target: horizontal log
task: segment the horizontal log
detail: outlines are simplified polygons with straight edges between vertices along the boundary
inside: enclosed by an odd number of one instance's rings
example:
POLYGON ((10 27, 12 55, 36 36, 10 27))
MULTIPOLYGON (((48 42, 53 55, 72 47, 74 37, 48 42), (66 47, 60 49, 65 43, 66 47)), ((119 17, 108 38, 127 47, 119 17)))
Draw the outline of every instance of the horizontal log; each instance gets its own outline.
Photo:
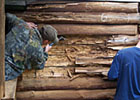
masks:
POLYGON ((54 78, 42 79, 44 78, 40 79, 27 79, 27 78, 23 80, 18 82, 17 89, 17 91, 28 91, 32 90, 36 91, 53 90, 66 90, 71 89, 69 90, 75 89, 73 90, 86 89, 100 89, 115 88, 116 86, 116 82, 109 81, 105 81, 99 77, 97 78, 88 78, 84 77, 82 78, 78 78, 74 80, 70 81, 70 79, 68 78, 54 78))
POLYGON ((107 46, 120 46, 125 45, 123 46, 129 45, 133 45, 133 46, 137 44, 138 40, 138 35, 134 36, 123 35, 119 35, 117 36, 112 36, 107 42, 107 46))
POLYGON ((60 12, 64 11, 62 12, 122 12, 133 13, 137 13, 138 11, 138 3, 123 3, 107 2, 79 2, 81 3, 77 2, 79 3, 75 3, 59 4, 50 4, 38 6, 32 6, 27 8, 29 12, 30 11, 38 11, 53 12, 53 11, 56 12, 56 11, 60 12))
POLYGON ((136 45, 132 46, 110 46, 107 48, 113 49, 111 50, 116 50, 116 51, 127 48, 134 47, 136 45))
POLYGON ((77 91, 73 90, 69 90, 61 91, 63 90, 55 91, 33 91, 21 92, 17 92, 17 100, 105 100, 110 99, 108 100, 113 100, 113 97, 115 93, 115 89, 107 89, 105 90, 79 90, 77 91))
MULTIPOLYGON (((116 34, 127 35, 134 35, 138 34, 138 26, 136 25, 81 25, 75 24, 77 25, 71 24, 73 25, 69 24, 51 24, 58 32, 59 35, 74 34, 89 35, 112 35, 116 34)), ((40 28, 43 25, 39 25, 40 28)))
POLYGON ((107 76, 107 74, 109 70, 109 68, 99 68, 97 67, 96 69, 91 67, 91 68, 86 67, 82 68, 80 68, 76 67, 75 69, 75 73, 77 73, 86 74, 91 76, 92 75, 100 75, 107 76))
POLYGON ((22 13, 15 13, 17 16, 27 21, 28 22, 32 22, 40 24, 41 23, 48 23, 46 24, 51 23, 56 24, 60 23, 67 24, 73 23, 82 24, 140 24, 140 14, 138 13, 130 13, 132 14, 124 13, 98 13, 100 12, 96 13, 82 13, 66 12, 50 12, 52 13, 46 12, 26 12, 22 13))
POLYGON ((111 65, 112 61, 112 59, 97 59, 94 57, 76 57, 75 64, 84 66, 89 65, 101 64, 104 65, 111 65))
POLYGON ((101 65, 94 65, 90 66, 87 66, 83 68, 84 67, 80 68, 82 67, 73 66, 67 67, 69 66, 64 67, 60 67, 56 66, 55 68, 55 66, 51 67, 45 67, 44 69, 40 70, 27 70, 22 74, 22 78, 23 80, 35 78, 37 79, 44 78, 42 79, 47 78, 71 78, 77 76, 75 75, 79 75, 79 77, 83 77, 96 76, 107 76, 107 73, 109 69, 110 65, 107 68, 107 66, 105 67, 101 65))

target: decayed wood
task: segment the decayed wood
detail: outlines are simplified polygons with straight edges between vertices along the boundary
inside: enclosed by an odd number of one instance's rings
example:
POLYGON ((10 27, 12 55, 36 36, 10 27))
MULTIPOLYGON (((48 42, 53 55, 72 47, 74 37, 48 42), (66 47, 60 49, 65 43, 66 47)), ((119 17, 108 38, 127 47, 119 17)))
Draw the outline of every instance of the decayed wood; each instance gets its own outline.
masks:
POLYGON ((70 67, 69 69, 69 67, 67 68, 59 67, 59 69, 57 65, 57 67, 50 67, 46 66, 48 67, 45 66, 45 68, 41 70, 36 70, 36 72, 35 74, 35 70, 27 70, 22 74, 22 78, 23 80, 29 78, 29 79, 32 78, 40 79, 41 78, 68 78, 68 73, 67 72, 68 68, 69 70, 73 69, 72 70, 74 69, 70 67))
POLYGON ((116 51, 123 49, 128 48, 136 46, 134 45, 132 46, 109 46, 108 48, 112 49, 113 50, 118 50, 116 51))
POLYGON ((109 69, 110 65, 109 64, 108 68, 105 68, 108 66, 104 67, 103 65, 97 65, 87 66, 83 68, 79 67, 76 67, 76 65, 75 65, 68 67, 69 66, 63 67, 65 66, 61 67, 57 67, 59 66, 53 67, 45 67, 44 69, 40 70, 36 70, 36 74, 34 70, 28 71, 26 70, 22 75, 22 79, 24 80, 25 78, 25 81, 28 77, 30 79, 34 78, 38 79, 42 78, 40 79, 44 78, 42 79, 47 78, 70 78, 74 79, 72 78, 77 76, 74 75, 80 74, 80 77, 99 76, 107 76, 107 73, 109 69), (86 75, 83 75, 84 74, 86 75))
POLYGON ((112 59, 98 59, 94 57, 76 57, 75 64, 86 66, 87 65, 101 64, 106 65, 111 65, 112 61, 112 59))
POLYGON ((17 79, 13 79, 15 80, 10 80, 5 82, 5 97, 1 100, 16 100, 16 89, 17 83, 17 79))
POLYGON ((5 70, 4 66, 5 62, 4 64, 5 58, 4 59, 5 45, 5 20, 4 5, 4 0, 0 0, 0 100, 4 95, 5 91, 5 87, 3 86, 5 86, 4 82, 5 84, 4 80, 5 82, 5 70))
MULTIPOLYGON (((75 24, 77 25, 71 24, 73 25, 69 24, 51 24, 58 32, 59 35, 78 34, 85 35, 83 34, 87 35, 85 34, 90 35, 111 35, 115 34, 130 35, 134 35, 138 33, 138 26, 136 25, 108 25, 110 26, 106 25, 81 25, 75 24)), ((41 24, 40 27, 42 26, 41 24)))
POLYGON ((82 13, 66 12, 50 12, 52 13, 46 12, 26 12, 22 13, 16 13, 17 16, 20 17, 26 21, 30 22, 39 23, 37 24, 44 23, 54 23, 52 24, 57 23, 55 24, 59 23, 63 23, 66 24, 73 23, 82 24, 80 23, 89 24, 140 24, 140 17, 139 13, 130 13, 132 14, 124 13, 98 13, 100 12, 92 13, 82 13))
POLYGON ((82 68, 76 67, 75 69, 75 73, 83 73, 87 74, 91 76, 92 75, 97 75, 95 74, 100 75, 107 76, 107 74, 109 70, 109 68, 95 68, 97 69, 90 67, 92 68, 88 68, 86 67, 82 68))
POLYGON ((51 5, 47 4, 48 5, 34 6, 28 7, 28 11, 48 11, 50 12, 55 11, 74 12, 121 12, 134 13, 138 12, 138 3, 123 3, 107 2, 82 2, 78 3, 74 3, 60 4, 49 4, 51 5))
MULTIPOLYGON (((91 64, 93 65, 98 63, 101 64, 108 64, 112 63, 110 61, 115 55, 117 51, 112 50, 107 48, 105 48, 102 46, 100 47, 99 45, 93 46, 95 45, 61 45, 57 46, 53 46, 51 50, 49 52, 49 58, 46 63, 45 65, 46 67, 51 66, 49 67, 56 66, 75 66, 75 63, 76 57, 78 58, 86 58, 84 59, 83 59, 85 64, 91 64), (66 56, 69 56, 71 60, 68 60, 70 59, 66 56), (106 59, 106 58, 110 58, 111 59, 106 59), (94 62, 92 61, 93 59, 94 61, 94 62), (64 51, 66 50, 67 52, 64 51)), ((81 61, 76 63, 77 64, 81 62, 82 63, 81 59, 79 60, 81 61)))
POLYGON ((93 76, 92 78, 86 77, 88 78, 84 77, 82 78, 78 78, 72 81, 71 82, 69 78, 56 78, 40 79, 27 79, 27 78, 22 81, 19 81, 18 85, 17 86, 17 91, 28 91, 32 90, 36 91, 47 90, 65 90, 72 89, 76 90, 81 89, 99 89, 114 88, 116 87, 116 82, 109 81, 105 81, 102 79, 98 77, 99 78, 94 78, 93 76))
POLYGON ((77 47, 81 45, 91 45, 96 46, 96 47, 101 45, 108 46, 121 46, 134 45, 136 44, 138 40, 138 36, 136 35, 132 36, 128 35, 112 35, 108 36, 104 35, 105 36, 101 35, 91 35, 93 36, 85 35, 62 35, 66 38, 65 39, 64 41, 61 41, 56 45, 57 47, 57 51, 53 49, 56 49, 56 47, 53 46, 53 47, 50 52, 51 52, 51 55, 53 50, 53 54, 57 55, 55 54, 59 55, 64 53, 63 49, 64 49, 64 47, 60 48, 60 49, 59 51, 59 46, 62 45, 66 47, 65 48, 67 48, 66 46, 71 45, 77 45, 77 47), (60 52, 58 53, 55 52, 60 52))
POLYGON ((33 91, 21 92, 17 92, 17 100, 102 100, 109 99, 113 100, 113 97, 115 93, 115 89, 107 89, 103 90, 76 90, 78 91, 72 90, 68 90, 62 91, 64 90, 50 91, 33 91))
POLYGON ((112 36, 112 38, 110 38, 107 42, 107 46, 118 46, 125 45, 123 46, 128 45, 136 45, 138 41, 138 35, 134 36, 123 35, 119 35, 117 36, 112 36))

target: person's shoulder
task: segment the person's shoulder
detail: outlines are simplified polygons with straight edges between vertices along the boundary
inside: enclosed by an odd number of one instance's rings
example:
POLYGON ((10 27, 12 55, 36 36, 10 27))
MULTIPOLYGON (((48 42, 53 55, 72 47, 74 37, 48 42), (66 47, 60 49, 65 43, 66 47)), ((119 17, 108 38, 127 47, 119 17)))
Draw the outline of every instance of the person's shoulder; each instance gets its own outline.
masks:
POLYGON ((124 54, 134 52, 135 48, 136 47, 132 47, 128 48, 125 48, 118 51, 119 54, 124 54))

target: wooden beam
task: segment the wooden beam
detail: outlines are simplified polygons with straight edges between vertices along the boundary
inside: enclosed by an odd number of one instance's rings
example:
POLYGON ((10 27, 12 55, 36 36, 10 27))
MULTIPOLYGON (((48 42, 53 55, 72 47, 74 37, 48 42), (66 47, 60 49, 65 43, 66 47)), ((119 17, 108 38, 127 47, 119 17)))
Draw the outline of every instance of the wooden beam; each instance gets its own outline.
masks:
POLYGON ((17 79, 13 79, 15 80, 10 80, 5 82, 5 97, 1 99, 4 100, 16 100, 16 89, 17 83, 17 79))
POLYGON ((29 12, 30 11, 37 11, 41 12, 39 11, 52 12, 57 12, 55 11, 62 12, 122 12, 133 13, 137 13, 138 11, 138 3, 123 3, 107 2, 78 2, 76 3, 59 4, 47 4, 47 6, 44 2, 44 5, 35 6, 31 6, 27 8, 29 12))
MULTIPOLYGON (((66 35, 71 34, 75 35, 73 34, 89 35, 117 35, 115 34, 119 35, 117 34, 124 35, 134 35, 138 34, 138 26, 136 25, 87 25, 71 24, 51 24, 58 32, 59 35, 66 35)), ((42 26, 41 24, 40 26, 42 26)))
POLYGON ((138 35, 133 36, 125 35, 119 35, 115 36, 115 35, 111 37, 109 38, 111 39, 107 40, 107 46, 123 46, 121 45, 125 46, 130 45, 132 46, 133 44, 133 46, 137 44, 138 40, 138 35))
POLYGON ((84 77, 82 78, 78 78, 74 80, 70 81, 70 79, 68 78, 57 78, 41 79, 42 78, 38 79, 24 79, 23 81, 19 81, 17 87, 17 91, 32 91, 30 90, 38 91, 53 90, 69 90, 70 88, 70 90, 74 89, 72 90, 87 89, 100 89, 115 88, 116 86, 116 82, 109 81, 105 81, 102 79, 98 77, 99 78, 93 78, 95 77, 90 78, 88 77, 84 77))
POLYGON ((104 90, 76 90, 78 91, 74 90, 64 90, 48 91, 33 91, 21 92, 17 92, 17 99, 20 100, 110 100, 110 99, 112 100, 114 96, 115 92, 115 89, 106 89, 104 90))
POLYGON ((5 66, 4 68, 5 62, 4 54, 5 50, 5 19, 4 4, 5 4, 4 0, 0 0, 0 99, 4 96, 5 88, 4 89, 5 77, 5 66))
POLYGON ((27 12, 29 11, 22 13, 14 13, 19 17, 20 17, 26 21, 30 22, 39 23, 37 24, 44 23, 42 24, 46 23, 49 24, 47 23, 59 24, 57 23, 69 24, 73 23, 82 24, 140 24, 140 22, 139 17, 140 19, 140 14, 138 13, 117 13, 109 12, 105 13, 103 12, 83 13, 67 12, 50 12, 52 13, 48 12, 27 12))
POLYGON ((109 70, 109 68, 98 68, 97 66, 96 70, 93 66, 93 68, 91 67, 92 68, 84 67, 76 67, 75 69, 75 73, 84 74, 91 75, 95 76, 93 75, 98 75, 107 76, 107 74, 109 70))

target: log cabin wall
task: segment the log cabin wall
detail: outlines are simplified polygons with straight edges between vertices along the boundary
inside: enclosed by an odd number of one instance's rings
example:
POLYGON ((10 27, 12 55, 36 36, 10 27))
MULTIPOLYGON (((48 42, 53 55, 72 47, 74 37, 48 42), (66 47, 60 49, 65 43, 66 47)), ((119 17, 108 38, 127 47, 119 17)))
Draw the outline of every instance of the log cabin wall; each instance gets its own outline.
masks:
POLYGON ((106 76, 112 62, 113 58, 118 50, 129 47, 135 46, 138 40, 137 36, 138 34, 138 26, 140 23, 140 16, 138 10, 138 3, 128 3, 106 2, 87 2, 65 1, 43 1, 41 2, 34 2, 28 6, 27 11, 21 12, 13 12, 18 16, 29 22, 33 22, 41 26, 45 24, 50 24, 56 28, 60 36, 62 35, 66 38, 65 41, 61 41, 58 45, 53 46, 49 53, 49 57, 44 69, 37 71, 33 70, 29 71, 25 71, 22 76, 22 81, 18 81, 17 94, 17 100, 113 100, 115 92, 116 85, 116 81, 108 81, 106 76))

